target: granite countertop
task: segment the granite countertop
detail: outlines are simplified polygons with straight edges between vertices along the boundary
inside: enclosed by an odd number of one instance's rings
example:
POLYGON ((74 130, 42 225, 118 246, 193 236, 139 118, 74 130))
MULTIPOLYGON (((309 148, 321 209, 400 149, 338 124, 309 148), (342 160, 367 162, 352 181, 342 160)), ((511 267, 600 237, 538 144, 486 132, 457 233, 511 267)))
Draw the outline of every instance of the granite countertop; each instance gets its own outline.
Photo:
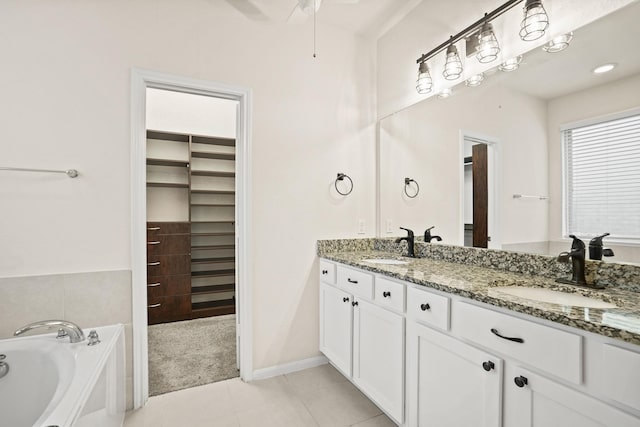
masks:
POLYGON ((395 253, 372 250, 336 252, 321 254, 323 258, 402 280, 518 312, 627 342, 640 345, 640 293, 623 287, 609 286, 602 290, 584 288, 556 283, 553 279, 537 276, 431 259, 402 257, 395 253), (501 292, 505 286, 518 286, 539 287, 582 295, 615 304, 617 308, 598 309, 541 302, 511 295, 501 292), (404 260, 409 263, 400 265, 374 264, 363 260, 376 258, 404 260))

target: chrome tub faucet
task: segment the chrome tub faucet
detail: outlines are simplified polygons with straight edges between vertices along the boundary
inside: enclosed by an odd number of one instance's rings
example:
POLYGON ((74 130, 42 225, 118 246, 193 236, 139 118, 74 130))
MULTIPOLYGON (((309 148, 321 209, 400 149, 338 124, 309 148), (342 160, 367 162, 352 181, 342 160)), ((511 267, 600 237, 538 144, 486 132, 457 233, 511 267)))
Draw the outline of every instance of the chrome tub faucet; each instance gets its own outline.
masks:
POLYGON ((71 343, 77 343, 85 340, 84 334, 81 328, 77 325, 69 321, 59 320, 46 320, 36 322, 23 326, 14 332, 14 336, 19 336, 34 329, 45 328, 56 328, 59 330, 63 330, 69 337, 71 343))

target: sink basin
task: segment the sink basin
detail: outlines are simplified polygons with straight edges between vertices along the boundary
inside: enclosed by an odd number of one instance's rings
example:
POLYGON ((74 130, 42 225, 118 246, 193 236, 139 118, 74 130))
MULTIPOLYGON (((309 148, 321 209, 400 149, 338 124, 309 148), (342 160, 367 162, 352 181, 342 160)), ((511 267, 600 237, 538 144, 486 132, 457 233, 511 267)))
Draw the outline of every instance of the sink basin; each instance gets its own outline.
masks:
POLYGON ((496 288, 495 290, 501 293, 510 295, 526 299, 562 305, 601 309, 612 308, 617 308, 615 304, 609 303, 596 298, 591 298, 575 293, 569 293, 538 287, 527 287, 511 286, 496 288))
POLYGON ((409 262, 400 260, 392 259, 365 259, 364 262, 366 262, 374 264, 395 265, 403 265, 408 263, 409 262))

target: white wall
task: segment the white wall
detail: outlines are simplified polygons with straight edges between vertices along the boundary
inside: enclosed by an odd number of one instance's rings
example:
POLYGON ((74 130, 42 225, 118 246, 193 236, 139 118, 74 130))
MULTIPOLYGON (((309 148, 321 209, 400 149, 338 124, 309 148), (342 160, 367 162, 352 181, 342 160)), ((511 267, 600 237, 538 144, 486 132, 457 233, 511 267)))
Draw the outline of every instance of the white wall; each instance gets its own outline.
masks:
POLYGON ((400 235, 399 224, 421 233, 427 226, 436 225, 434 233, 441 236, 445 243, 462 244, 463 230, 460 225, 461 197, 461 172, 463 155, 460 151, 460 132, 465 131, 499 140, 498 179, 498 210, 497 237, 503 244, 544 241, 548 240, 547 207, 546 201, 513 198, 513 194, 548 194, 546 101, 511 90, 502 85, 489 82, 479 87, 460 90, 448 99, 430 99, 414 105, 381 121, 380 132, 381 157, 380 178, 381 216, 383 235, 400 235), (407 199, 402 192, 402 180, 406 176, 416 179, 421 187, 420 195, 414 199, 407 199), (392 233, 386 234, 385 224, 390 219, 394 225, 392 233))
MULTIPOLYGON (((459 2, 454 1, 446 2, 439 0, 425 0, 378 40, 377 65, 377 116, 381 118, 433 95, 419 95, 415 89, 415 81, 417 77, 417 68, 416 59, 445 41, 449 35, 457 33, 496 7, 500 3, 493 0, 479 0, 465 3, 463 13, 459 2)), ((522 7, 517 6, 494 21, 494 29, 501 47, 501 61, 514 57, 542 45, 554 36, 571 31, 636 0, 545 0, 544 5, 550 18, 550 28, 545 36, 533 42, 524 42, 518 37, 519 26, 522 19, 522 7)), ((479 64, 475 58, 471 58, 466 62, 463 58, 464 74, 460 79, 450 82, 441 77, 445 58, 444 52, 428 62, 434 82, 434 93, 443 88, 463 82, 469 76, 496 66, 498 61, 487 64, 479 64)), ((464 57, 464 43, 457 43, 460 55, 464 57)))
POLYGON ((373 56, 368 42, 331 27, 318 32, 318 59, 313 59, 310 27, 279 24, 262 25, 242 17, 224 2, 201 1, 111 0, 3 2, 0 16, 2 101, 0 105, 2 166, 79 169, 81 176, 72 180, 65 176, 9 173, 1 172, 0 189, 3 199, 1 228, 0 269, 1 277, 130 269, 130 71, 135 67, 253 88, 253 179, 251 252, 254 283, 254 367, 258 369, 318 355, 318 324, 316 238, 355 237, 359 217, 367 224, 366 236, 373 236, 375 175, 374 170, 373 56), (336 197, 331 190, 337 172, 347 172, 355 182, 354 192, 346 198, 336 197))
MULTIPOLYGON (((549 213, 550 235, 550 240, 555 241, 562 240, 562 143, 560 129, 562 125, 603 116, 631 109, 640 107, 640 74, 551 100, 548 104, 549 173, 550 179, 550 209, 549 213)), ((616 255, 611 261, 629 261, 640 262, 640 248, 606 244, 613 249, 616 255)))

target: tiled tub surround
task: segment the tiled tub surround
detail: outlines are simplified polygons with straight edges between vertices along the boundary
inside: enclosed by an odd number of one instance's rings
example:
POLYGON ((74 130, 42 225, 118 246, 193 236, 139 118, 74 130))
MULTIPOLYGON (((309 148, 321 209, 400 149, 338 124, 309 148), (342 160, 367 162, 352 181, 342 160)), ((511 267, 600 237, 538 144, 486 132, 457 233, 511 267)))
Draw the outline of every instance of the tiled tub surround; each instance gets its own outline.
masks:
POLYGON ((324 258, 431 288, 562 324, 634 344, 640 344, 640 270, 640 266, 586 261, 591 277, 609 284, 605 290, 594 290, 555 283, 555 277, 570 277, 570 267, 558 262, 552 257, 493 250, 484 250, 437 244, 416 243, 416 255, 422 258, 408 258, 400 255, 406 251, 391 239, 360 239, 356 240, 327 240, 318 242, 318 255, 324 258), (586 308, 545 303, 503 294, 498 289, 504 286, 533 286, 581 294, 616 304, 618 308, 606 309, 586 308), (399 258, 409 263, 401 265, 370 264, 363 260, 376 258, 399 258))
MULTIPOLYGON (((127 408, 132 408, 132 317, 131 290, 131 272, 126 270, 107 271, 31 276, 0 278, 0 339, 12 337, 15 330, 28 323, 50 319, 64 319, 76 323, 88 333, 87 328, 109 325, 119 323, 125 325, 127 408)), ((30 334, 52 332, 49 330, 43 329, 30 334)))

